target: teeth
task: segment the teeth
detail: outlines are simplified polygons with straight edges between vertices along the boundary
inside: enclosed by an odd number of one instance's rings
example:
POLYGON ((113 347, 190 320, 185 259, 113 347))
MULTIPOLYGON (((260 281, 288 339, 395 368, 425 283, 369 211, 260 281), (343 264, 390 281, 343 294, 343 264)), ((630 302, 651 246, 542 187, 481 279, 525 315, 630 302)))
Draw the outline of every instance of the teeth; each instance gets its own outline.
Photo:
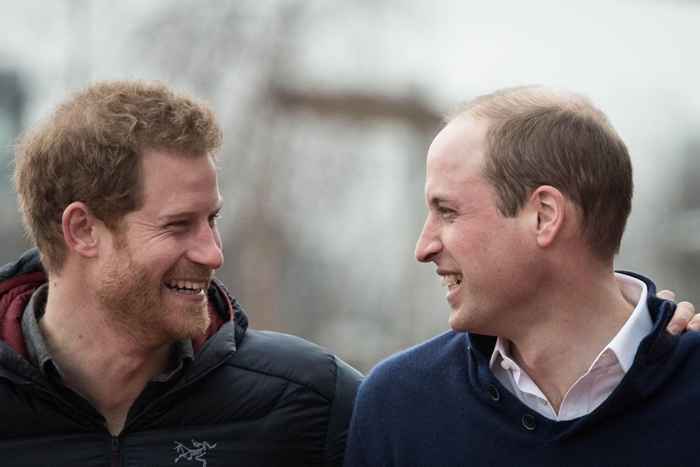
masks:
POLYGON ((441 276, 442 278, 442 285, 447 287, 450 288, 460 284, 462 280, 462 275, 460 274, 448 274, 441 276))
POLYGON ((181 292, 196 293, 204 293, 207 287, 207 282, 198 282, 182 280, 172 280, 165 283, 170 289, 177 289, 181 292))

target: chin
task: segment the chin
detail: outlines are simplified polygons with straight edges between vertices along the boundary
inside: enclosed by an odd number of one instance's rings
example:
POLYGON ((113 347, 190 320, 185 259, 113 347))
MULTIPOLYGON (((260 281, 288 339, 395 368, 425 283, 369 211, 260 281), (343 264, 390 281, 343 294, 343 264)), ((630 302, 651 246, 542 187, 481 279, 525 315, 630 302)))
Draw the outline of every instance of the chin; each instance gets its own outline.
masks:
POLYGON ((211 321, 208 310, 205 306, 203 309, 193 310, 176 310, 180 316, 175 320, 171 320, 168 327, 170 336, 174 340, 194 339, 204 334, 207 330, 211 321))
POLYGON ((480 334, 488 334, 488 329, 489 325, 493 319, 493 315, 490 320, 480 309, 476 308, 465 309, 464 307, 459 307, 461 308, 453 309, 449 317, 448 323, 451 329, 456 332, 468 332, 480 334))
POLYGON ((468 321, 461 315, 460 310, 455 310, 457 311, 453 311, 449 318, 448 323, 451 329, 456 332, 463 332, 472 331, 468 325, 468 321))

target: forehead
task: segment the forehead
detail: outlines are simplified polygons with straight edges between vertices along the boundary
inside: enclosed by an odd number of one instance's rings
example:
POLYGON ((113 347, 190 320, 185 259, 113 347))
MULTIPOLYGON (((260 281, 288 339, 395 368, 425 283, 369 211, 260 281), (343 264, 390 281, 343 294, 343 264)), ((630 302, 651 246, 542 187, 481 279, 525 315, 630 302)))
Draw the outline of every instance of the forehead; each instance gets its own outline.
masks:
POLYGON ((216 167, 211 157, 205 155, 193 156, 187 156, 164 150, 145 150, 142 159, 142 187, 144 207, 149 205, 175 208, 179 206, 190 208, 209 209, 208 204, 219 202, 220 196, 217 179, 216 167))
POLYGON ((484 159, 486 135, 488 128, 488 123, 481 119, 475 119, 470 116, 459 116, 446 125, 434 139, 428 151, 426 169, 426 195, 440 196, 444 190, 453 190, 467 183, 479 183, 484 181, 481 175, 484 159))

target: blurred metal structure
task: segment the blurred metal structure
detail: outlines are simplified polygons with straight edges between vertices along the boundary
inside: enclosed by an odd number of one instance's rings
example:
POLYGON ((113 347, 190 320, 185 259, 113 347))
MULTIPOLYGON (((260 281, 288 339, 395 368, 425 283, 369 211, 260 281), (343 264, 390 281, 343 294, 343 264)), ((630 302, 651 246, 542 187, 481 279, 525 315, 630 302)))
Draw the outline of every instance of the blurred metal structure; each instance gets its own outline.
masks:
POLYGON ((385 233, 395 223, 405 232, 417 231, 423 213, 414 209, 421 202, 422 170, 426 145, 441 123, 440 113, 415 93, 396 95, 337 87, 316 88, 301 78, 292 78, 295 41, 309 13, 303 2, 278 2, 276 7, 238 3, 198 9, 196 15, 202 23, 192 18, 190 2, 182 1, 179 8, 170 6, 152 23, 145 24, 133 42, 147 42, 151 36, 162 39, 142 57, 214 101, 226 132, 221 168, 226 211, 221 223, 227 260, 219 274, 241 300, 255 326, 299 334, 332 348, 364 370, 375 364, 378 355, 386 355, 415 342, 420 325, 412 308, 398 321, 395 313, 400 304, 385 295, 387 287, 399 297, 410 297, 416 289, 412 269, 412 234, 390 239, 385 233), (347 231, 357 210, 357 191, 373 177, 382 178, 384 173, 369 171, 381 140, 388 137, 401 162, 392 170, 396 175, 381 186, 400 200, 411 199, 405 206, 397 206, 396 219, 367 215, 368 223, 352 234, 347 231), (380 237, 392 244, 407 242, 400 259, 375 261, 377 257, 392 254, 376 245, 362 246, 362 236, 380 237), (367 259, 335 251, 364 249, 367 259), (207 26, 206 44, 198 42, 204 22, 207 26), (390 268, 372 266, 372 262, 393 264, 390 268), (181 61, 183 56, 190 57, 184 67, 181 61))

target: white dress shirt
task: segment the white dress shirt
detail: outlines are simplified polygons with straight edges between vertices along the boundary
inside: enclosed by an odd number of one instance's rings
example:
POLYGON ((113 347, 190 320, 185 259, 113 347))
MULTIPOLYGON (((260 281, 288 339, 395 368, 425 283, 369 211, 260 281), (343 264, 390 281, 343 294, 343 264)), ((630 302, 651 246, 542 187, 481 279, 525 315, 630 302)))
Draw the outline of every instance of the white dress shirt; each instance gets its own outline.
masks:
POLYGON ((651 332, 653 326, 647 306, 647 288, 645 283, 630 276, 616 273, 616 278, 625 299, 636 306, 631 315, 620 330, 594 360, 587 372, 578 379, 565 394, 557 413, 544 394, 532 379, 518 365, 510 355, 510 344, 507 340, 498 338, 490 363, 491 370, 502 385, 519 398, 526 406, 550 419, 560 421, 569 420, 589 414, 599 406, 613 391, 632 365, 637 349, 642 339, 651 332))

